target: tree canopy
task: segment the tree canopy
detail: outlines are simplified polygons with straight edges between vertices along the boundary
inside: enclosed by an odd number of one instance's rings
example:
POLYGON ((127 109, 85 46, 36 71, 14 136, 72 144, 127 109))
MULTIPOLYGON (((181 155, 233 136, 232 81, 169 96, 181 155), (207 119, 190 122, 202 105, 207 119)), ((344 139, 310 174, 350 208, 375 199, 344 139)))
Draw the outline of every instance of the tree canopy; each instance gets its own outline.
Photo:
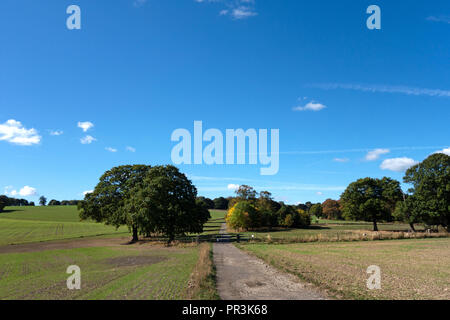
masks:
POLYGON ((225 210, 228 208, 228 200, 226 198, 222 197, 218 197, 213 200, 214 204, 214 209, 218 209, 225 210))
POLYGON ((396 203, 402 199, 402 193, 399 182, 390 178, 385 177, 381 179, 367 178, 360 179, 350 184, 341 196, 344 217, 348 219, 369 221, 373 222, 373 227, 374 231, 378 231, 377 222, 383 220, 390 220, 396 203))
POLYGON ((330 199, 326 199, 322 204, 322 214, 328 219, 341 219, 342 215, 340 206, 339 201, 334 200, 330 199))
POLYGON ((47 201, 46 197, 42 196, 39 198, 39 203, 41 206, 45 206, 47 202, 47 201))
POLYGON ((126 207, 129 212, 136 212, 138 217, 137 222, 146 233, 157 232, 166 235, 169 243, 174 240, 176 236, 183 235, 187 233, 199 233, 203 231, 203 225, 210 218, 210 214, 203 201, 196 201, 197 195, 197 190, 190 180, 175 167, 171 165, 165 166, 157 166, 150 169, 146 174, 143 180, 132 189, 131 196, 126 202, 126 207))
POLYGON ((408 191, 412 194, 407 198, 405 206, 412 221, 422 221, 429 225, 441 225, 449 230, 450 218, 450 156, 441 153, 437 153, 430 156, 422 162, 412 167, 407 170, 403 179, 405 183, 409 183, 413 187, 408 191))
POLYGON ((139 227, 143 228, 139 224, 140 220, 137 211, 125 205, 127 201, 133 196, 134 188, 141 185, 145 176, 151 167, 146 165, 126 165, 113 168, 107 171, 100 177, 99 182, 92 193, 86 194, 84 201, 79 202, 78 206, 81 219, 86 219, 90 218, 98 222, 103 222, 106 224, 118 227, 122 225, 126 225, 132 230, 133 234, 132 241, 137 241, 138 237, 139 227))

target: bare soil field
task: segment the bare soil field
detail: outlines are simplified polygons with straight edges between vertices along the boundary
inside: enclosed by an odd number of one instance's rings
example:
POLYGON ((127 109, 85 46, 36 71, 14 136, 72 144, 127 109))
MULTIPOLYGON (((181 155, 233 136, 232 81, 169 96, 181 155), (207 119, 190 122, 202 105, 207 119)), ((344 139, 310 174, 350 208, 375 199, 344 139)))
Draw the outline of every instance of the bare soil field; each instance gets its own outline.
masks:
POLYGON ((450 238, 440 238, 438 239, 423 239, 391 240, 359 242, 280 244, 240 244, 240 248, 262 259, 281 270, 286 271, 333 294, 336 298, 353 299, 437 299, 450 300, 450 238), (370 265, 378 265, 381 269, 381 289, 368 290, 366 282, 370 275, 365 272, 370 265))

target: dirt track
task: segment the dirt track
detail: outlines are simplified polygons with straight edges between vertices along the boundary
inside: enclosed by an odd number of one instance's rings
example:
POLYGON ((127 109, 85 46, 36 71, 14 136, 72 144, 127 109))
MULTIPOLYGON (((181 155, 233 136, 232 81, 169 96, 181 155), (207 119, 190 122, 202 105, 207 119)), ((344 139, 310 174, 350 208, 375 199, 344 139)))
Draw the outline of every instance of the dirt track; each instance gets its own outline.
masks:
MULTIPOLYGON (((243 299, 250 300, 317 300, 326 299, 324 295, 310 285, 301 282, 297 277, 280 271, 270 266, 261 260, 238 249, 231 243, 222 242, 214 244, 214 260, 217 270, 217 289, 222 300, 239 300, 243 299)), ((223 226, 221 233, 225 232, 223 226)))

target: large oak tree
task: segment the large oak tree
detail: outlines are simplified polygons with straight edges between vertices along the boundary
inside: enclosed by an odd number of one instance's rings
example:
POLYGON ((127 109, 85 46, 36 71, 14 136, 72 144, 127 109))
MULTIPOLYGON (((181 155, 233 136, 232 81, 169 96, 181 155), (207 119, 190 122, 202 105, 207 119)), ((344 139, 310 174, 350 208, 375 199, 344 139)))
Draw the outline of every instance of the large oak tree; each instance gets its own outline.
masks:
POLYGON ((395 204, 402 199, 402 193, 399 182, 390 178, 385 177, 382 179, 366 178, 360 179, 350 184, 341 196, 344 217, 348 219, 369 221, 373 222, 373 230, 378 232, 377 222, 383 220, 390 220, 393 212, 395 208, 395 204))
POLYGON ((99 181, 93 192, 86 194, 84 201, 79 202, 78 207, 80 211, 80 219, 92 219, 98 222, 103 222, 106 224, 115 226, 117 228, 123 225, 127 225, 132 232, 132 242, 138 241, 138 233, 143 231, 142 220, 137 210, 126 205, 127 201, 134 195, 134 188, 141 185, 145 176, 151 167, 146 165, 122 165, 107 171, 101 176, 99 181))
POLYGON ((197 195, 197 190, 190 180, 175 167, 171 165, 165 166, 156 166, 150 169, 146 174, 142 182, 136 185, 131 192, 132 196, 127 199, 125 207, 131 212, 136 212, 139 223, 145 233, 160 233, 168 237, 168 243, 172 242, 176 236, 183 235, 187 233, 201 233, 205 222, 210 218, 210 214, 208 210, 204 205, 202 201, 196 201, 197 195))

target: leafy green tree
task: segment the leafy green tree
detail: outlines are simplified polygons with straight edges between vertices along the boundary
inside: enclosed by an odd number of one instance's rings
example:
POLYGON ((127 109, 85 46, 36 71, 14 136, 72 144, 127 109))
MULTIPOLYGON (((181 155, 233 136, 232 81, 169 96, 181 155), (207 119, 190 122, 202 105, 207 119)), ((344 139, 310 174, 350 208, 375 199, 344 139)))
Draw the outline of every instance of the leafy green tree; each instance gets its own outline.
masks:
POLYGON ((213 200, 214 204, 214 209, 225 210, 228 208, 228 201, 227 199, 223 197, 220 197, 213 200))
POLYGON ((278 221, 278 225, 285 227, 292 227, 294 224, 294 217, 296 213, 296 211, 294 207, 287 205, 282 205, 278 211, 277 210, 278 221), (288 216, 292 216, 289 219, 288 216))
POLYGON ((407 195, 403 195, 404 199, 402 201, 398 201, 396 205, 395 209, 393 213, 393 216, 395 220, 404 222, 409 224, 412 231, 414 232, 416 231, 414 225, 414 223, 419 223, 420 221, 418 216, 413 214, 413 204, 412 202, 413 198, 412 198, 407 195))
POLYGON ((277 212, 281 206, 278 202, 274 201, 270 192, 266 191, 262 191, 259 193, 259 197, 256 203, 257 208, 260 216, 260 225, 266 227, 270 229, 278 225, 278 221, 277 212))
POLYGON ((39 198, 39 203, 41 206, 45 206, 47 202, 47 201, 46 197, 42 196, 39 198))
POLYGON ((254 189, 254 188, 247 185, 241 185, 235 192, 237 196, 240 200, 244 200, 255 201, 256 199, 257 193, 254 189))
POLYGON ((304 210, 300 209, 297 209, 297 213, 298 213, 296 216, 295 226, 300 227, 306 227, 310 225, 311 223, 311 217, 309 213, 304 210))
POLYGON ((47 204, 50 206, 57 206, 61 205, 61 202, 57 200, 53 199, 47 204))
POLYGON ((319 218, 322 217, 323 213, 323 209, 321 204, 319 203, 311 205, 311 206, 309 210, 309 214, 312 215, 313 215, 319 218))
POLYGON ((437 153, 430 156, 420 163, 412 167, 407 170, 403 179, 405 183, 410 183, 413 187, 408 191, 413 194, 407 200, 408 208, 410 212, 411 218, 415 221, 419 220, 424 222, 429 225, 441 225, 450 232, 450 156, 441 153, 437 153))
POLYGON ((176 236, 183 235, 187 233, 201 233, 205 222, 210 218, 210 213, 202 201, 196 202, 197 194, 197 190, 190 180, 175 167, 171 165, 165 166, 156 166, 147 171, 141 183, 137 184, 131 192, 132 196, 126 201, 126 207, 129 212, 136 212, 138 217, 137 221, 141 225, 145 233, 160 233, 168 237, 168 243, 172 242, 176 236))
POLYGON ((206 197, 201 196, 196 199, 200 201, 201 201, 207 209, 214 209, 214 204, 213 200, 210 199, 206 197))
POLYGON ((138 233, 143 231, 142 219, 138 215, 138 208, 125 206, 127 200, 134 196, 136 186, 141 186, 144 178, 151 167, 146 165, 125 165, 112 168, 104 173, 100 178, 99 182, 92 193, 86 194, 84 201, 78 202, 78 208, 80 211, 80 217, 82 220, 90 218, 98 222, 103 222, 108 225, 112 225, 117 228, 123 225, 127 225, 132 232, 132 242, 138 241, 138 233))
POLYGON ((283 226, 284 226, 288 228, 289 228, 293 227, 295 222, 292 214, 287 214, 283 222, 283 226))
POLYGON ((341 196, 344 216, 348 219, 369 221, 373 222, 373 227, 374 231, 378 231, 377 222, 383 220, 391 220, 396 203, 402 199, 402 193, 399 182, 390 178, 385 177, 381 179, 368 178, 360 179, 350 184, 341 196))

